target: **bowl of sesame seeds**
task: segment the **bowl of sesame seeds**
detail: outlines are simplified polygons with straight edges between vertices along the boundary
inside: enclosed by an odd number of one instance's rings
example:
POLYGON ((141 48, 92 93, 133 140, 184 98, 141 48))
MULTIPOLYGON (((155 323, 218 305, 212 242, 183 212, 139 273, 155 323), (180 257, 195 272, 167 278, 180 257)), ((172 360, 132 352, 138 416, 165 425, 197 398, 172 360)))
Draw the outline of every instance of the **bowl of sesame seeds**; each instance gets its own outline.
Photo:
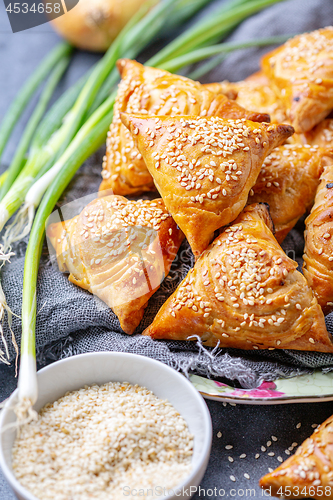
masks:
POLYGON ((202 479, 208 464, 212 435, 211 417, 203 398, 183 375, 158 361, 134 354, 105 352, 83 354, 56 362, 38 372, 39 397, 34 407, 39 417, 21 427, 19 434, 14 426, 16 419, 13 408, 17 399, 17 390, 8 400, 0 418, 0 465, 6 478, 19 500, 84 500, 92 499, 105 500, 136 496, 146 496, 171 499, 189 498, 202 479))

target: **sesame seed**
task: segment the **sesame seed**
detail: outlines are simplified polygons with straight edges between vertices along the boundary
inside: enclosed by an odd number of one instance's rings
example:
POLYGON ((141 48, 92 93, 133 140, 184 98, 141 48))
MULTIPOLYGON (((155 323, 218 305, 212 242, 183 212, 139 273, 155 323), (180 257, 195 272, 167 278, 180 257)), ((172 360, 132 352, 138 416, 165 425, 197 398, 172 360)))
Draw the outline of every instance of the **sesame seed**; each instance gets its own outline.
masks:
POLYGON ((248 473, 244 473, 244 476, 246 479, 250 479, 250 477, 248 473))
POLYGON ((34 420, 21 428, 21 432, 13 448, 13 468, 18 479, 34 496, 48 500, 58 498, 120 498, 123 494, 123 485, 127 484, 139 489, 153 480, 169 489, 175 487, 185 479, 191 471, 191 457, 193 453, 193 438, 188 429, 186 422, 171 404, 158 398, 150 391, 144 388, 126 383, 112 382, 101 386, 93 385, 67 394, 54 403, 46 405, 39 413, 38 420, 34 420), (140 462, 140 472, 137 476, 132 472, 140 462), (36 469, 36 458, 39 465, 36 469))
POLYGON ((230 478, 231 481, 235 482, 236 480, 235 476, 231 475, 230 478))

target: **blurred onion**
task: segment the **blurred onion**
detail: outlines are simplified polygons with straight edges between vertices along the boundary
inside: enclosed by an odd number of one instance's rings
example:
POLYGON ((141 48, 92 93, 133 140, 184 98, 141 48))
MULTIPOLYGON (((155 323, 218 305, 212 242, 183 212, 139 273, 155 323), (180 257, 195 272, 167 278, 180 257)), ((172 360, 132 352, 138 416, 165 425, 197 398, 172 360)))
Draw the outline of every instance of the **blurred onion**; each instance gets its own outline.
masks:
POLYGON ((65 14, 51 21, 53 26, 58 33, 75 46, 81 49, 93 51, 105 51, 116 37, 132 16, 136 13, 146 0, 80 0, 74 8, 65 14))

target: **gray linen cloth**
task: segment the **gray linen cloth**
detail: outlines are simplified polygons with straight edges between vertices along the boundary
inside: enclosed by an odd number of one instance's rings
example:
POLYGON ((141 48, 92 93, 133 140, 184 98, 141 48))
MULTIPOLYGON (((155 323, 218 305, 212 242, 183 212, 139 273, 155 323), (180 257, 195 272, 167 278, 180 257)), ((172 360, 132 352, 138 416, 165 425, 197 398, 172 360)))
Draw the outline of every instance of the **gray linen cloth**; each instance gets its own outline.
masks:
MULTIPOLYGON (((333 369, 333 355, 292 351, 270 351, 252 352, 229 349, 206 349, 192 342, 154 341, 140 334, 151 322, 164 301, 175 289, 193 264, 193 257, 188 244, 184 242, 172 267, 170 274, 150 300, 143 319, 133 336, 123 334, 115 314, 89 293, 70 283, 65 275, 59 272, 51 262, 46 244, 43 252, 38 279, 38 311, 36 332, 38 359, 41 365, 53 360, 81 353, 95 351, 116 351, 136 353, 157 359, 185 373, 192 372, 212 377, 219 377, 239 383, 243 387, 254 387, 264 380, 272 380, 280 376, 290 376, 318 368, 328 371, 333 369)), ((273 6, 245 21, 229 38, 238 41, 281 34, 297 33, 333 24, 333 2, 329 0, 289 0, 273 6)), ((260 57, 267 49, 247 49, 232 54, 202 81, 239 80, 258 70, 260 57)), ((61 201, 61 205, 98 191, 102 158, 104 151, 103 147, 77 173, 61 201)), ((20 314, 24 259, 26 240, 15 246, 16 255, 10 264, 3 268, 1 279, 8 303, 14 313, 20 314)), ((301 264, 304 242, 303 238, 304 224, 301 220, 284 241, 283 248, 301 264)), ((8 342, 11 362, 15 359, 15 352, 10 341, 11 333, 5 323, 4 334, 8 342)), ((12 328, 19 344, 21 327, 19 318, 13 316, 12 328)), ((326 317, 327 329, 333 334, 333 313, 326 317)), ((216 2, 208 10, 215 7, 216 2)))

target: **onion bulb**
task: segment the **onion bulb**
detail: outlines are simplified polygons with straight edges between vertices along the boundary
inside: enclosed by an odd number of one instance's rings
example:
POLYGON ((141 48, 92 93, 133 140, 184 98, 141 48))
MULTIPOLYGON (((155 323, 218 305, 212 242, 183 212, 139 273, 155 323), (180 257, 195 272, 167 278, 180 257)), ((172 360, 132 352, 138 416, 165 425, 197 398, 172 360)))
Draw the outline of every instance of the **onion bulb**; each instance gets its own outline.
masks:
POLYGON ((105 51, 130 19, 147 0, 79 0, 76 6, 65 14, 51 21, 53 26, 58 33, 75 46, 81 49, 93 51, 105 51))

